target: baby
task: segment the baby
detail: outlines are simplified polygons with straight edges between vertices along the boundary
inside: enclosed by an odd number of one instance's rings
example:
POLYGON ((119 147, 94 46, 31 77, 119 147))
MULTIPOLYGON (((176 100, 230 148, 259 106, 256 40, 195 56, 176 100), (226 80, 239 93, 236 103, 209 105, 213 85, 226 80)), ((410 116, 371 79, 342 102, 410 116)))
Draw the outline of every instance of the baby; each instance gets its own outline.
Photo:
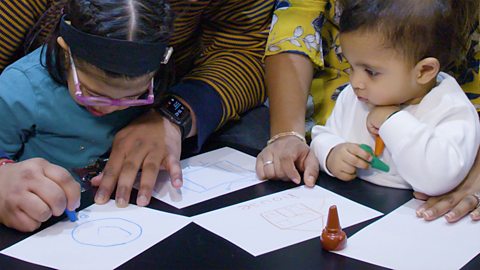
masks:
POLYGON ((340 21, 340 38, 343 54, 351 65, 350 84, 340 93, 333 111, 325 126, 314 126, 311 147, 319 160, 321 168, 329 174, 346 181, 357 177, 382 186, 410 189, 430 195, 438 195, 450 191, 462 181, 469 171, 475 159, 480 140, 480 127, 477 112, 454 78, 442 71, 461 58, 468 41, 470 31, 478 18, 479 1, 425 0, 358 0, 354 1, 340 1, 343 10, 340 21), (376 136, 382 137, 386 148, 379 157, 391 167, 387 173, 370 167, 373 155, 359 145, 363 144, 373 146, 376 136))

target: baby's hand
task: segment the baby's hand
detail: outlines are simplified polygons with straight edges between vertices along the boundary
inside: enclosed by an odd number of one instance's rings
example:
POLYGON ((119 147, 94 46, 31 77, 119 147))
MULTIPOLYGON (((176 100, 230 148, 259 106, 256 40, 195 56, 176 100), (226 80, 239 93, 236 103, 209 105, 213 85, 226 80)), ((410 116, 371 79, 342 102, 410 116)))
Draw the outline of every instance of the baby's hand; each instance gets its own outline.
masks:
POLYGON ((370 162, 372 158, 369 153, 362 149, 360 147, 358 144, 348 143, 343 143, 334 147, 330 152, 327 158, 326 162, 326 166, 329 171, 336 177, 340 179, 345 181, 349 181, 355 179, 356 177, 357 168, 368 169, 370 162))
POLYGON ((366 122, 368 131, 373 135, 378 135, 378 131, 381 126, 389 117, 391 115, 401 109, 397 106, 377 106, 372 108, 367 118, 366 122))
POLYGON ((0 166, 0 222, 9 227, 26 232, 35 230, 52 216, 60 216, 67 207, 70 210, 74 210, 80 206, 80 186, 65 169, 40 158, 33 158, 19 163, 7 164, 0 166))

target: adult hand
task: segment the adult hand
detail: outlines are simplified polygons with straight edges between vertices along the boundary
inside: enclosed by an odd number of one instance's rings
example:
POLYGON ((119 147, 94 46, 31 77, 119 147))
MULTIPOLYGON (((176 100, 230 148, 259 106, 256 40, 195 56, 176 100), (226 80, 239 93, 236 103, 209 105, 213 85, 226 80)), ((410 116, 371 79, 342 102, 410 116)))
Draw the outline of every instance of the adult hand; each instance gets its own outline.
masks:
POLYGON ((382 124, 394 113, 400 110, 401 109, 397 106, 377 106, 372 108, 367 117, 367 118, 366 122, 368 131, 373 135, 378 135, 378 131, 382 124))
POLYGON ((270 179, 275 179, 287 181, 290 180, 299 185, 301 180, 300 173, 303 172, 304 183, 308 186, 314 186, 314 185, 319 174, 319 165, 318 161, 308 145, 297 138, 293 136, 286 136, 281 138, 280 138, 264 148, 257 157, 256 164, 256 169, 257 175, 261 180, 270 179))
POLYGON ((19 163, 7 164, 0 166, 0 222, 7 226, 21 231, 28 232, 35 230, 52 216, 60 216, 64 212, 66 208, 73 211, 80 206, 80 184, 74 180, 68 171, 41 158, 33 158, 19 163))
POLYGON ((327 158, 326 162, 326 166, 329 171, 337 178, 344 181, 349 181, 355 179, 357 174, 357 168, 367 169, 371 165, 367 162, 370 162, 372 158, 370 154, 366 151, 361 148, 358 144, 350 143, 343 143, 334 147, 330 152, 327 158))
POLYGON ((149 204, 151 196, 158 174, 161 169, 167 170, 169 174, 174 187, 179 188, 182 186, 182 173, 180 164, 181 146, 181 133, 180 128, 172 123, 156 112, 152 110, 135 121, 117 133, 114 140, 109 160, 104 169, 102 174, 92 179, 92 185, 99 186, 95 198, 95 202, 99 204, 107 203, 116 185, 116 193, 115 198, 117 206, 122 207, 126 207, 130 199, 131 191, 137 175, 141 168, 142 171, 139 190, 136 202, 140 206, 144 206, 149 204))
POLYGON ((459 186, 452 191, 443 195, 435 197, 430 197, 422 193, 414 192, 414 196, 418 199, 425 200, 427 201, 417 209, 416 213, 418 217, 424 218, 424 220, 430 221, 442 216, 444 216, 447 221, 451 223, 458 221, 469 213, 472 220, 480 220, 480 198, 476 197, 480 195, 480 158, 478 154, 473 166, 466 178, 459 186))

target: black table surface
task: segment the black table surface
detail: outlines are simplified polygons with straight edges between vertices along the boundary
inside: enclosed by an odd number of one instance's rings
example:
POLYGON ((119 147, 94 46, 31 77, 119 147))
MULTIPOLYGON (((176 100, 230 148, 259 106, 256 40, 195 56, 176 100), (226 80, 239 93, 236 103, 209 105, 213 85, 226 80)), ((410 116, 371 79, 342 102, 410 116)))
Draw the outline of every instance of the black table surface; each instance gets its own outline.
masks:
MULTIPOLYGON (((322 250, 319 237, 255 257, 247 252, 226 240, 200 227, 194 223, 190 224, 120 266, 119 269, 384 269, 384 268, 322 250)), ((317 185, 364 205, 386 214, 408 201, 412 198, 412 192, 408 190, 393 189, 374 185, 358 179, 350 182, 345 182, 334 179, 322 173, 317 181, 317 185)), ((266 181, 266 182, 230 193, 183 209, 179 209, 152 198, 152 201, 148 207, 163 211, 186 216, 193 216, 235 204, 295 187, 293 183, 278 181, 266 181)), ((34 233, 21 233, 0 225, 0 250, 10 246, 28 237, 34 233)), ((48 269, 48 268, 32 264, 7 256, 0 254, 0 269, 48 269)), ((347 236, 351 236, 366 226, 379 219, 379 217, 355 225, 344 229, 347 236)), ((81 209, 87 207, 93 203, 93 189, 82 193, 82 200, 81 209)), ((463 269, 480 269, 480 255, 465 265, 463 269)), ((41 226, 40 230, 53 224, 64 217, 52 219, 41 226)), ((239 150, 255 156, 257 152, 243 147, 234 146, 239 150)), ((85 258, 78 254, 80 260, 101 260, 101 258, 85 258)), ((131 203, 135 203, 136 194, 135 190, 131 197, 131 203)))

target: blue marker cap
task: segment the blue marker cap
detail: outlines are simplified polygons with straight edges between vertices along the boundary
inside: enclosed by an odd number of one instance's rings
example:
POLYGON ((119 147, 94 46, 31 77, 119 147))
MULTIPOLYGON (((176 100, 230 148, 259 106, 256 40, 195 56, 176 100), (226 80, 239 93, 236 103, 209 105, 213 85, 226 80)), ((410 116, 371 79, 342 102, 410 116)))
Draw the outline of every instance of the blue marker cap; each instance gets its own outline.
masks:
POLYGON ((75 211, 71 211, 67 209, 66 208, 65 213, 71 222, 73 222, 77 220, 76 212, 75 211))

